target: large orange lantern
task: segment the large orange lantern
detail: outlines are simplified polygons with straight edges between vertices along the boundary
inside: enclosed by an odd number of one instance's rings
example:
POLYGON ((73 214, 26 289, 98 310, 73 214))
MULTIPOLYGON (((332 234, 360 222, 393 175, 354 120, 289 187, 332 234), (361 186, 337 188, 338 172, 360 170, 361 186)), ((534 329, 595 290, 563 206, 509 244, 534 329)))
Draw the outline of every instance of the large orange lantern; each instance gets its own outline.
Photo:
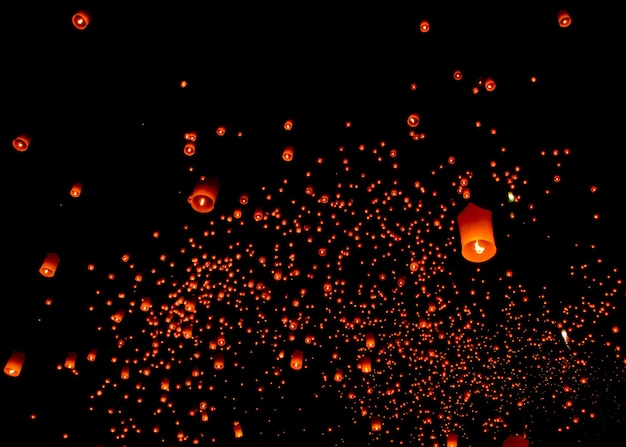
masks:
POLYGON ((79 197, 82 191, 82 183, 80 182, 75 182, 70 190, 70 196, 74 198, 75 198, 79 197))
POLYGON ((380 417, 374 416, 371 419, 371 430, 374 431, 381 431, 382 427, 382 422, 380 417))
POLYGON ((206 178, 204 175, 196 185, 191 195, 189 196, 188 201, 194 210, 201 213, 207 213, 213 210, 219 189, 219 178, 215 177, 206 178))
POLYGON ((77 353, 73 351, 69 351, 67 355, 64 363, 64 367, 68 369, 74 369, 76 365, 77 353))
POLYGON ((301 350, 295 349, 297 350, 294 350, 291 357, 290 364, 291 368, 295 370, 299 370, 302 368, 303 364, 303 351, 301 350))
POLYGON ((91 17, 89 13, 83 10, 82 10, 72 15, 72 25, 79 30, 83 30, 87 27, 91 20, 91 17))
POLYGON ((27 135, 19 135, 14 139, 12 143, 14 148, 18 151, 23 152, 27 150, 30 144, 31 140, 31 138, 27 135))
POLYGON ((60 260, 59 256, 55 253, 48 253, 44 259, 43 263, 40 267, 39 272, 42 276, 50 278, 54 276, 60 260))
POLYGON ((460 233, 462 250, 462 256, 469 261, 477 263, 484 262, 492 258, 496 253, 496 247, 494 237, 492 222, 492 212, 469 203, 459 215, 457 219, 460 233))
POLYGON ((529 445, 529 441, 527 438, 510 434, 507 437, 503 442, 502 447, 528 447, 529 445))
POLYGON ((447 436, 447 447, 458 447, 458 435, 454 433, 448 433, 447 436))
POLYGON ((294 147, 292 146, 286 146, 283 151, 282 156, 282 158, 283 160, 288 162, 292 161, 294 154, 294 147))
POLYGON ((557 15, 558 19, 559 26, 563 28, 569 27, 571 23, 571 17, 568 12, 569 11, 563 10, 559 10, 557 15))
POLYGON ((238 421, 234 421, 233 424, 234 434, 235 438, 239 438, 243 437, 243 433, 242 428, 239 422, 238 421))
POLYGON ((25 353, 20 351, 14 351, 10 357, 5 365, 4 369, 4 373, 12 377, 16 377, 20 374, 25 358, 25 353))

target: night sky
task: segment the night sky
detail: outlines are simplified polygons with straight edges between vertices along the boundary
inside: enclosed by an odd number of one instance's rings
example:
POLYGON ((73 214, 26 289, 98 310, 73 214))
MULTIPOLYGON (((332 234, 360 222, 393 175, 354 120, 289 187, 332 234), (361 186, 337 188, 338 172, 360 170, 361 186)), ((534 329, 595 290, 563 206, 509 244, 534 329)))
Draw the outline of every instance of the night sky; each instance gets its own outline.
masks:
POLYGON ((0 360, 4 366, 16 352, 24 355, 19 375, 0 375, 1 426, 6 445, 93 446, 446 446, 449 433, 458 436, 458 447, 500 447, 510 434, 532 446, 594 446, 625 437, 626 407, 625 309, 623 211, 623 125, 622 26, 616 12, 594 1, 524 2, 514 6, 488 2, 411 2, 403 7, 298 5, 180 2, 126 5, 115 2, 22 2, 0 7, 2 72, 0 76, 3 322, 0 326, 0 360), (490 212, 497 252, 482 263, 462 257, 458 216, 469 204, 490 212), (212 210, 198 213, 188 201, 201 178, 220 183, 212 210), (46 278, 39 269, 51 252, 59 258, 55 274, 46 278), (88 22, 84 30, 73 25, 73 16, 82 11, 88 22), (564 11, 571 22, 558 22, 564 11))

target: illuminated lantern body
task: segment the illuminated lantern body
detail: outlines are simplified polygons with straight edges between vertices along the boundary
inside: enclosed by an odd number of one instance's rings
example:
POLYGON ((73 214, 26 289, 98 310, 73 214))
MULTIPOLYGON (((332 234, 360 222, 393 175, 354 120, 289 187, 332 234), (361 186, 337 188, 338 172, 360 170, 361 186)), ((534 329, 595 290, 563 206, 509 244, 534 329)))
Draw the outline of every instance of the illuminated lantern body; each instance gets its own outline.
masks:
POLYGON ((429 22, 426 20, 422 20, 419 27, 421 32, 424 33, 428 32, 430 28, 429 22))
POLYGON ((83 10, 80 11, 73 15, 72 19, 72 23, 74 27, 80 30, 84 30, 88 25, 89 24, 91 19, 90 14, 83 10))
POLYGON ((361 361, 361 371, 364 373, 369 373, 372 371, 371 358, 369 357, 364 357, 361 361))
POLYGON ((20 351, 14 351, 10 357, 5 365, 4 369, 4 373, 12 377, 16 377, 20 374, 25 358, 25 354, 20 351))
POLYGON ((558 13, 558 22, 560 27, 565 28, 571 25, 571 18, 569 14, 566 10, 560 10, 558 13))
POLYGON ((207 213, 213 210, 219 189, 219 179, 215 177, 208 178, 202 177, 195 187, 192 194, 189 196, 188 200, 194 210, 201 213, 207 213))
POLYGON ((126 380, 129 378, 129 374, 130 370, 128 366, 123 366, 121 372, 121 379, 126 380))
POLYGON ((90 350, 87 356, 87 360, 91 362, 95 361, 95 360, 97 356, 97 348, 96 350, 95 348, 90 350))
POLYGON ((299 370, 302 368, 303 362, 303 351, 296 349, 292 354, 291 358, 290 363, 291 368, 295 370, 299 370))
POLYGON ((224 354, 222 353, 217 353, 214 360, 214 369, 219 370, 225 369, 224 368, 224 354))
POLYGON ((369 348, 374 348, 375 346, 375 337, 373 333, 370 332, 366 334, 366 347, 369 348))
POLYGON ((243 436, 243 432, 240 424, 238 423, 240 422, 234 421, 233 424, 234 434, 235 438, 240 438, 243 436))
POLYGON ((48 253, 45 258, 39 270, 39 271, 42 276, 50 278, 54 276, 60 259, 56 253, 48 253))
POLYGON ((77 353, 75 352, 68 352, 64 364, 65 367, 69 369, 74 369, 76 364, 77 353))
POLYGON ((31 140, 29 136, 25 135, 19 135, 14 139, 12 143, 14 148, 15 149, 21 152, 23 152, 27 150, 30 144, 31 140))
POLYGON ((341 369, 337 369, 335 374, 334 377, 335 382, 341 382, 343 379, 343 370, 341 369))
POLYGON ((195 154, 196 148, 195 144, 193 141, 189 141, 185 144, 184 149, 184 154, 188 156, 191 156, 195 154))
POLYGON ((521 436, 509 435, 508 435, 506 439, 503 442, 502 447, 529 447, 529 440, 521 436))
POLYGON ((288 162, 292 160, 294 155, 294 150, 293 146, 286 146, 283 151, 282 156, 283 160, 288 162))
POLYGON ((492 258, 496 253, 496 249, 492 224, 492 214, 490 210, 483 209, 471 203, 469 203, 457 218, 460 232, 462 251, 462 256, 469 261, 477 263, 483 262, 492 258))
POLYGON ((380 431, 382 428, 382 423, 380 418, 375 416, 371 418, 371 430, 374 431, 380 431))
POLYGON ((70 191, 70 196, 76 198, 80 196, 82 189, 82 183, 78 182, 75 182, 72 187, 70 191))
POLYGON ((449 433, 447 436, 447 447, 458 447, 458 435, 454 433, 449 433))

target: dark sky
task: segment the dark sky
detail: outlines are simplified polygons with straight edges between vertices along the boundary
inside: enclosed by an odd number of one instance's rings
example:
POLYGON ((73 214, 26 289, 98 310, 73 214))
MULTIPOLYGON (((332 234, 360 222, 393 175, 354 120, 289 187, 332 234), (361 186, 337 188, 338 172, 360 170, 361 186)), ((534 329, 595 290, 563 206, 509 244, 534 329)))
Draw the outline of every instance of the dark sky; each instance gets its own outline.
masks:
POLYGON ((0 358, 4 364, 15 350, 26 355, 19 377, 0 376, 4 432, 11 445, 106 446, 240 445, 259 446, 446 445, 446 434, 458 433, 460 446, 500 446, 509 434, 527 437, 533 447, 558 443, 586 447, 624 435, 624 319, 621 134, 623 87, 619 66, 623 38, 617 14, 595 2, 527 2, 514 6, 477 2, 414 2, 402 7, 244 4, 208 5, 185 1, 130 6, 86 1, 40 5, 28 1, 0 8, 0 54, 4 63, 0 80, 3 243, 4 321, 0 329, 0 358), (497 254, 485 263, 473 264, 461 256, 458 215, 469 202, 491 211, 497 254), (211 213, 194 212, 187 200, 201 176, 219 178, 219 192, 211 213), (47 253, 61 257, 55 277, 45 278, 38 271, 47 253), (82 9, 92 17, 86 29, 77 30, 70 19, 82 9), (27 151, 16 151, 11 142, 22 134, 31 138, 27 151), (185 155, 186 133, 196 131, 195 154, 185 155), (303 369, 290 368, 290 355, 303 351, 303 369), (561 28, 556 20, 561 9, 570 13, 571 26, 561 28), (286 145, 295 148, 292 162, 281 159, 286 145), (83 184, 79 198, 68 194, 75 182, 83 184), (69 353, 77 354, 74 368, 63 366, 69 353), (373 361, 372 373, 362 372, 362 359, 373 361), (224 369, 213 368, 218 354, 224 354, 224 369), (235 439, 234 421, 240 422, 244 435, 235 439), (406 121, 413 112, 420 116, 415 128, 406 121), (365 345, 367 332, 375 335, 375 347, 365 345), (382 430, 372 431, 372 419, 381 418, 382 430), (139 305, 148 296, 153 306, 144 312, 139 305), (110 317, 120 310, 125 314, 118 324, 110 317), (428 20, 429 32, 419 31, 422 20, 428 20))

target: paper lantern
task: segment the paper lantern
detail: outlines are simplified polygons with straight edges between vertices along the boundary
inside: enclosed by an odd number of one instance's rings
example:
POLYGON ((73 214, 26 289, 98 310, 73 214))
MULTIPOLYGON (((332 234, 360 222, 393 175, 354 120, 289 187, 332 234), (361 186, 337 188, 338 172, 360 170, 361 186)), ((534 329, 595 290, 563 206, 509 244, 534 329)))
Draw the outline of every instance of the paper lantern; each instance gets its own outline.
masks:
POLYGON ((366 347, 369 348, 374 348, 375 346, 375 337, 373 333, 369 332, 366 335, 366 347))
POLYGON ((196 150, 195 142, 193 141, 188 141, 185 145, 183 150, 185 155, 190 156, 194 155, 196 150))
POLYGON ((60 260, 59 256, 55 253, 48 253, 45 258, 39 270, 40 274, 45 277, 50 278, 54 276, 60 260))
POLYGON ((335 382, 341 382, 343 379, 343 370, 341 369, 337 369, 335 373, 334 378, 335 382))
POLYGON ((457 219, 460 233, 462 250, 462 255, 466 260, 477 263, 484 262, 492 258, 496 253, 496 248, 493 231, 492 222, 492 212, 469 203, 459 215, 457 219))
POLYGON ((375 416, 374 415, 371 419, 371 430, 374 431, 381 431, 382 427, 382 422, 380 418, 375 416))
POLYGON ((510 434, 507 437, 503 442, 502 447, 529 447, 529 441, 527 438, 510 434))
POLYGON ((371 358, 369 357, 365 357, 360 361, 361 371, 364 373, 370 373, 372 370, 371 358))
POLYGON ((214 359, 214 369, 219 370, 225 369, 224 368, 224 354, 222 353, 217 353, 214 359))
POLYGON ((95 348, 90 350, 87 356, 87 360, 90 362, 96 361, 95 360, 97 356, 97 348, 96 350, 95 348))
POLYGON ((233 424, 234 434, 235 438, 241 438, 243 435, 242 427, 238 421, 234 421, 233 424))
POLYGON ((91 17, 89 13, 83 10, 82 10, 72 15, 72 25, 79 30, 83 30, 87 27, 91 20, 91 17))
POLYGON ((121 372, 121 379, 125 380, 129 379, 130 370, 129 366, 126 366, 126 365, 122 367, 121 372))
POLYGON ((447 447, 458 447, 458 435, 454 433, 448 433, 447 436, 447 447))
POLYGON ((25 353, 20 351, 13 351, 12 355, 9 358, 4 368, 4 372, 9 376, 14 377, 18 377, 21 371, 25 358, 25 353))
POLYGON ((297 349, 295 350, 294 350, 291 357, 290 364, 291 368, 295 370, 299 370, 302 368, 303 362, 303 351, 297 349))
POLYGON ((202 176, 200 180, 196 185, 192 193, 189 197, 188 200, 194 210, 201 213, 207 213, 213 210, 219 189, 219 178, 215 177, 206 178, 202 176))
POLYGON ((569 14, 566 10, 560 10, 557 15, 558 19, 559 26, 563 28, 570 26, 571 22, 571 18, 569 14))
POLYGON ((68 352, 68 353, 65 360, 64 365, 67 369, 74 369, 76 364, 77 354, 76 352, 70 351, 72 352, 68 352))
POLYGON ((72 187, 70 191, 70 196, 75 198, 79 197, 82 191, 82 183, 80 182, 75 182, 72 187))
POLYGON ((292 161, 294 154, 294 150, 293 146, 286 146, 283 151, 282 156, 283 160, 288 162, 292 161))
POLYGON ((422 20, 420 23, 419 28, 422 33, 425 33, 429 31, 430 27, 429 22, 426 20, 422 20))
POLYGON ((23 152, 27 150, 30 144, 31 140, 31 138, 27 135, 19 135, 14 139, 12 143, 14 148, 18 151, 23 152))

